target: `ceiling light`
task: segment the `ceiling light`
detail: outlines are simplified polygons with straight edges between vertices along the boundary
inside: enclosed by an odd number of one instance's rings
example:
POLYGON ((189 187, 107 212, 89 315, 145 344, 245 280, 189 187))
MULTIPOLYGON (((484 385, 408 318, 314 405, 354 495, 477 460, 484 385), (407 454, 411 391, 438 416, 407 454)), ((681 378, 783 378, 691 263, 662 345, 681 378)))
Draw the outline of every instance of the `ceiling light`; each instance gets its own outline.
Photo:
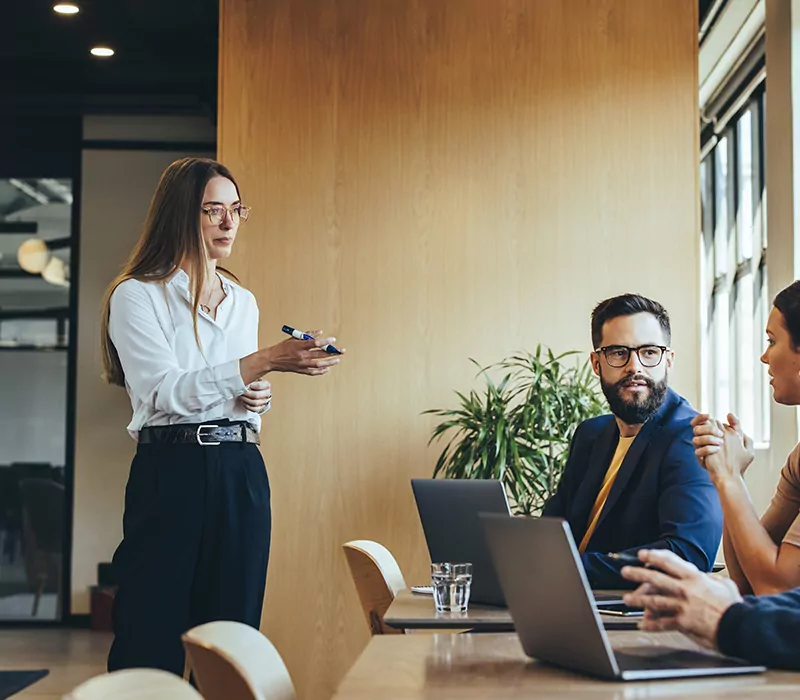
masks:
POLYGON ((17 256, 20 267, 25 271, 31 274, 39 274, 43 272, 51 258, 51 254, 50 250, 45 242, 38 238, 32 238, 23 242, 18 250, 17 256))
POLYGON ((53 9, 56 13, 64 15, 73 15, 78 13, 80 9, 76 4, 72 3, 59 3, 55 5, 54 4, 53 9))
POLYGON ((54 256, 53 255, 41 273, 43 279, 49 283, 58 286, 69 287, 68 272, 67 267, 64 261, 54 256))
POLYGON ((96 46, 91 49, 90 53, 97 57, 109 57, 114 55, 114 50, 108 47, 102 46, 96 46))
POLYGON ((46 240, 36 237, 28 239, 21 244, 17 252, 17 260, 20 267, 25 271, 31 274, 41 274, 49 282, 56 284, 63 284, 63 279, 58 280, 67 276, 67 266, 63 261, 54 257, 52 251, 59 249, 69 249, 72 244, 72 239, 68 237, 46 240))

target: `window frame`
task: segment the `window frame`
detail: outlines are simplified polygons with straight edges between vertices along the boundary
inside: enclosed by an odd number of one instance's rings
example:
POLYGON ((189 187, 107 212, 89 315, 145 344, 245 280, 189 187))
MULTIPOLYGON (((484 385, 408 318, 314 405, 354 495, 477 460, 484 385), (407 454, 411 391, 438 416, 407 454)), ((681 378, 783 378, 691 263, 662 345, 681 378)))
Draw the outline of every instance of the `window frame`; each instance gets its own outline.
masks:
POLYGON ((758 444, 768 444, 770 429, 770 396, 766 372, 759 360, 764 348, 764 328, 768 311, 766 252, 767 248, 764 125, 766 95, 763 83, 752 94, 704 152, 700 165, 701 229, 700 237, 701 323, 701 405, 717 418, 724 418, 728 412, 735 412, 758 444), (750 167, 743 173, 743 166, 748 163, 750 167), (746 138, 748 121, 750 138, 746 138))

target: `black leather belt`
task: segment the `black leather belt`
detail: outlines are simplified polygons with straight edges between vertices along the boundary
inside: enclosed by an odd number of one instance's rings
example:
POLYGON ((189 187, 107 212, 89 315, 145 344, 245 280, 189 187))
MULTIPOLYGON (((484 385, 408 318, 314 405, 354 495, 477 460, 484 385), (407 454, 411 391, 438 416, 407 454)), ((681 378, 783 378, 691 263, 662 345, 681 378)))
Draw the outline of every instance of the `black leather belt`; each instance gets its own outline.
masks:
POLYGON ((166 426, 152 426, 142 428, 139 433, 139 443, 144 444, 160 443, 165 444, 197 444, 205 446, 212 446, 230 442, 245 442, 260 445, 259 434, 251 424, 246 422, 221 424, 210 423, 202 424, 177 424, 166 426))

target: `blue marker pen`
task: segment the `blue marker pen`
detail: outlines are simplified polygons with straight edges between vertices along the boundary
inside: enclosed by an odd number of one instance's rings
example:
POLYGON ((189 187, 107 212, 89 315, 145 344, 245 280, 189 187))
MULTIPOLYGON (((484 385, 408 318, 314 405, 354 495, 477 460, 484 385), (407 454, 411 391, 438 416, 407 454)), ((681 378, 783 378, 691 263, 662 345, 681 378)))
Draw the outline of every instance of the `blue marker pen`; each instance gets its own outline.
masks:
MULTIPOLYGON (((314 337, 306 333, 297 330, 287 325, 282 325, 282 332, 292 336, 293 338, 301 340, 315 340, 314 337)), ((321 349, 330 354, 335 354, 339 355, 343 353, 331 344, 326 345, 321 347, 321 349)))

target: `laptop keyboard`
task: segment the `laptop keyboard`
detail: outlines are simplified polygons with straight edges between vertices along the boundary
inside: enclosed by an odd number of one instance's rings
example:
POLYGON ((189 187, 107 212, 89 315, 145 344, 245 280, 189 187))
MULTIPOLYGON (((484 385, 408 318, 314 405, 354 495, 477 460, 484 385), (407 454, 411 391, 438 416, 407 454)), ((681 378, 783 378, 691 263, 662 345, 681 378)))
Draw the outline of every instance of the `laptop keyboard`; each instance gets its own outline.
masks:
POLYGON ((621 604, 623 601, 622 597, 622 593, 599 593, 593 591, 593 595, 596 603, 600 604, 604 603, 609 604, 621 604))
POLYGON ((731 667, 741 666, 741 661, 705 653, 666 647, 648 646, 613 649, 620 670, 627 671, 665 669, 693 669, 731 667))
POLYGON ((412 593, 420 595, 424 595, 433 596, 433 586, 428 586, 423 585, 419 586, 411 586, 412 593))

